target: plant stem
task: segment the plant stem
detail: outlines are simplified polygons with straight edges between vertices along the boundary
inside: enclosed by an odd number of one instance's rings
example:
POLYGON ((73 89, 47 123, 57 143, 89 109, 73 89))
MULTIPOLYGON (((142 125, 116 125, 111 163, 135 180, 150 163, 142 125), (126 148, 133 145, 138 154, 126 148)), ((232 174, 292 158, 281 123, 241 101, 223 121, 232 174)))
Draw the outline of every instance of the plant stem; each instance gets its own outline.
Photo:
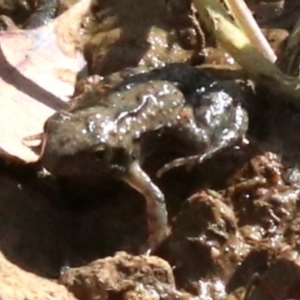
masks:
POLYGON ((240 27, 248 37, 252 44, 256 46, 270 61, 274 63, 277 59, 277 58, 273 50, 260 29, 258 25, 244 1, 245 0, 224 0, 230 12, 240 27))
POLYGON ((299 109, 300 109, 300 81, 296 78, 288 76, 282 73, 277 66, 272 63, 257 49, 252 44, 250 40, 238 26, 233 22, 228 13, 218 0, 193 0, 196 8, 202 20, 210 31, 214 34, 217 39, 228 52, 241 66, 256 83, 267 87, 272 93, 277 95, 280 94, 283 101, 288 101, 299 109))

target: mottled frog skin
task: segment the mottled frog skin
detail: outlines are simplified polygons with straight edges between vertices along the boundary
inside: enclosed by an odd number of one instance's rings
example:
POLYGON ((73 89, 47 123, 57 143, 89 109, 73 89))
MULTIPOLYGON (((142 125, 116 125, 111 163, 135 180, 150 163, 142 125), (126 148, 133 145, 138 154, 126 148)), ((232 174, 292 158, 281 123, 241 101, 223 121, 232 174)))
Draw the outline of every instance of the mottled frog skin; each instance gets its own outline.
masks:
POLYGON ((134 68, 105 77, 96 76, 89 78, 73 101, 70 110, 58 112, 49 118, 45 124, 41 160, 45 168, 56 176, 92 176, 101 173, 111 175, 123 180, 144 195, 147 205, 147 213, 149 233, 148 246, 150 250, 156 248, 166 236, 168 232, 168 218, 163 194, 141 167, 141 163, 147 154, 142 151, 143 140, 149 132, 161 138, 165 132, 172 133, 188 145, 192 145, 196 151, 195 155, 184 157, 180 157, 168 163, 159 170, 158 176, 171 169, 183 165, 194 165, 212 156, 224 148, 234 145, 243 138, 248 126, 248 117, 241 105, 241 95, 239 86, 233 83, 225 82, 216 82, 205 75, 204 71, 184 65, 177 64, 149 71, 143 68, 134 68))

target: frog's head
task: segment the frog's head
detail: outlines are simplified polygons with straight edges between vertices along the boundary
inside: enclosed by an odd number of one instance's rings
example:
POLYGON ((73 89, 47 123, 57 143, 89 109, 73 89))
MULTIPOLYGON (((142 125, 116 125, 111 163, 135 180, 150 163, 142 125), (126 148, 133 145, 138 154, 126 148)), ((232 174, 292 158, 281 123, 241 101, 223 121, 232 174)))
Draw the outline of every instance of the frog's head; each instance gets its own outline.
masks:
POLYGON ((75 175, 94 174, 109 172, 115 175, 122 175, 127 169, 132 159, 132 154, 130 154, 126 148, 126 144, 124 137, 120 137, 115 131, 113 118, 107 114, 101 114, 98 109, 97 113, 91 109, 91 111, 83 110, 75 113, 65 112, 57 112, 46 121, 44 128, 44 138, 41 159, 43 166, 54 175, 70 176, 75 175))

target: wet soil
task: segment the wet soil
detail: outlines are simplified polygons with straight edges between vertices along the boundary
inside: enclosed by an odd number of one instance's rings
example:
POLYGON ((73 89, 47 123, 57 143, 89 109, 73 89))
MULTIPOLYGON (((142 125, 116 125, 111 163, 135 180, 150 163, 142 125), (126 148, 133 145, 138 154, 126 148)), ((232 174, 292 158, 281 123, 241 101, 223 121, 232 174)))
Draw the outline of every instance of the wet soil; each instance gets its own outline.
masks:
MULTIPOLYGON (((248 144, 224 151, 219 155, 192 169, 179 168, 167 173, 159 179, 154 175, 174 146, 169 140, 143 167, 165 194, 171 233, 165 242, 151 255, 139 255, 139 249, 147 240, 147 219, 143 197, 120 181, 112 180, 104 185, 92 180, 87 184, 75 182, 62 182, 50 176, 42 176, 37 165, 28 165, 14 160, 0 159, 0 174, 0 299, 77 299, 81 300, 104 299, 224 299, 264 300, 300 299, 299 283, 300 279, 300 215, 299 211, 300 177, 299 161, 300 153, 300 112, 275 99, 267 102, 268 92, 258 87, 247 101, 246 108, 249 114, 250 126, 247 134, 248 144)), ((95 5, 95 20, 86 19, 89 36, 86 49, 86 55, 90 62, 89 73, 106 74, 130 66, 143 65, 152 66, 156 64, 175 62, 195 64, 195 58, 203 57, 204 66, 215 76, 232 78, 241 77, 242 72, 232 65, 229 57, 220 50, 213 50, 213 41, 207 40, 209 48, 202 49, 203 44, 190 16, 191 11, 173 2, 173 11, 180 12, 182 24, 174 26, 170 17, 165 20, 158 1, 102 1, 95 5), (192 41, 189 47, 182 46, 178 33, 192 34, 192 41), (171 55, 165 51, 165 45, 171 36, 175 36, 171 55), (133 17, 140 16, 135 27, 131 24, 130 11, 133 5, 137 11, 133 17), (163 42, 154 51, 151 37, 163 42), (112 34, 112 39, 102 39, 112 34)), ((247 1, 263 28, 274 33, 272 37, 278 47, 278 56, 295 22, 295 12, 300 13, 298 1, 256 1, 247 1), (278 29, 283 35, 275 35, 278 29)))

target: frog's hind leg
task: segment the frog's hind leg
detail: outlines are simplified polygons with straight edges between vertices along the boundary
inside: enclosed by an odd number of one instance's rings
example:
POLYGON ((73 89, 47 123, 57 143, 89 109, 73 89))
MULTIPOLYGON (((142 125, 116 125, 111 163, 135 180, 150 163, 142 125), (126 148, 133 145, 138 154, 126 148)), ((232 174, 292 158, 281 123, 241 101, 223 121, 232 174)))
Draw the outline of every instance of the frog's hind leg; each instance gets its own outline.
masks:
MULTIPOLYGON (((200 154, 175 159, 169 163, 165 164, 157 173, 157 177, 161 177, 164 173, 174 168, 176 168, 182 166, 191 166, 202 163, 208 159, 212 158, 213 156, 222 151, 226 148, 228 148, 231 146, 238 145, 238 144, 237 140, 233 139, 232 138, 232 142, 230 142, 222 143, 215 147, 207 151, 203 154, 198 155, 200 154)), ((240 139, 240 145, 248 145, 249 141, 244 137, 240 139)))
MULTIPOLYGON (((245 134, 248 122, 245 115, 245 120, 236 122, 236 130, 228 130, 227 133, 223 134, 221 139, 219 141, 212 143, 212 145, 202 153, 185 157, 178 158, 166 164, 157 172, 157 176, 160 177, 166 172, 174 168, 187 165, 187 166, 191 166, 202 163, 208 159, 212 158, 214 156, 225 149, 237 145, 246 145, 250 142, 245 138, 245 134)), ((195 126, 191 126, 187 126, 186 137, 194 137, 195 141, 200 145, 199 150, 203 144, 205 134, 201 134, 201 131, 195 126)), ((233 116, 237 119, 243 119, 239 117, 242 115, 240 111, 233 116)), ((208 135, 205 139, 209 140, 208 135)), ((191 120, 190 123, 194 123, 191 120)))
POLYGON ((237 145, 248 145, 249 141, 244 137, 240 139, 240 143, 238 143, 236 139, 232 139, 230 143, 228 140, 224 140, 227 142, 223 143, 222 143, 215 147, 209 150, 208 150, 203 154, 198 154, 185 157, 183 157, 177 158, 166 164, 161 168, 159 169, 157 173, 157 177, 161 177, 164 173, 169 171, 175 168, 183 166, 191 166, 202 163, 206 160, 211 158, 216 154, 231 146, 237 145))
POLYGON ((187 106, 182 110, 179 116, 177 136, 186 142, 194 144, 199 154, 178 158, 165 165, 158 171, 157 176, 159 177, 166 172, 177 167, 187 165, 191 166, 199 164, 212 157, 223 149, 235 146, 241 141, 247 143, 245 136, 248 126, 248 116, 240 104, 234 104, 233 99, 227 94, 223 92, 217 93, 208 91, 205 95, 200 95, 199 102, 195 108, 187 106))
POLYGON ((143 251, 149 253, 155 249, 167 236, 169 232, 168 225, 168 216, 163 193, 160 190, 152 181, 148 175, 142 170, 138 162, 139 161, 133 161, 130 166, 128 172, 122 179, 131 186, 142 194, 143 194, 146 199, 147 215, 149 235, 148 241, 147 245, 143 251))
POLYGON ((206 160, 212 157, 217 153, 221 151, 224 147, 225 146, 221 145, 218 147, 214 148, 207 152, 201 155, 198 154, 196 155, 185 157, 179 158, 174 160, 169 163, 165 164, 157 173, 157 176, 160 177, 166 172, 174 168, 175 168, 186 165, 192 166, 194 165, 203 163, 206 160))

